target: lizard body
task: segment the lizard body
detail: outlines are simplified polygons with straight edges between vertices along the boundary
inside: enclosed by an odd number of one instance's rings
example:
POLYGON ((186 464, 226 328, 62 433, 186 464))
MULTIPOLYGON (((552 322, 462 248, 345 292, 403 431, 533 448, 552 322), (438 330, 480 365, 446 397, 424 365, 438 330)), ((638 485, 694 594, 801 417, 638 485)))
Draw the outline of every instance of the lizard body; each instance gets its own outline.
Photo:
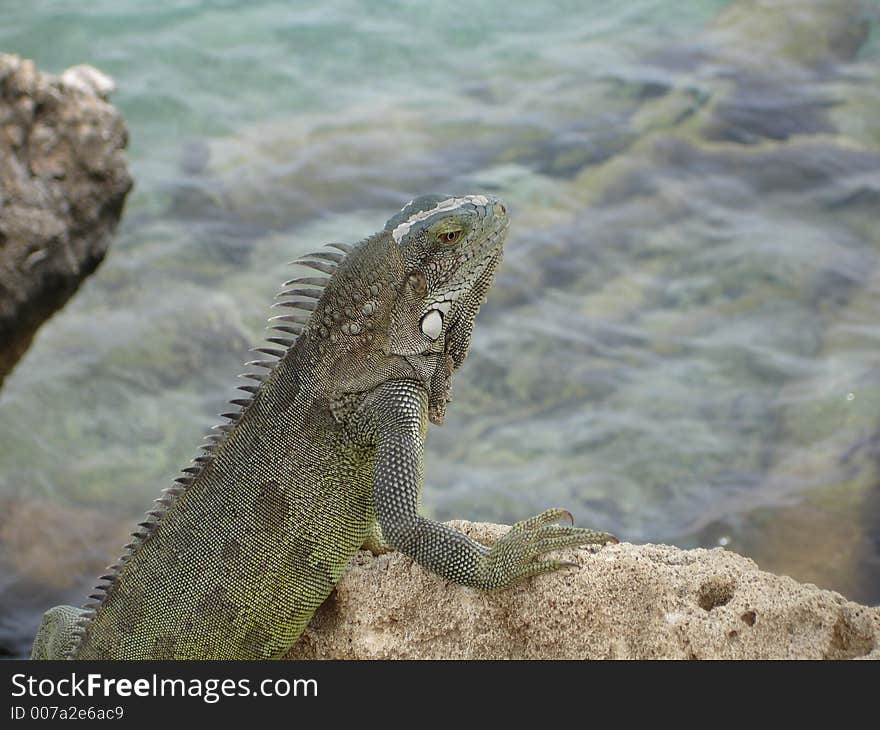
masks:
POLYGON ((204 452, 157 501, 117 564, 110 567, 86 607, 59 606, 47 611, 34 642, 33 658, 112 659, 265 659, 283 657, 333 588, 356 550, 381 532, 388 544, 450 580, 487 591, 568 565, 539 557, 557 547, 613 540, 607 533, 552 524, 569 513, 554 509, 517 525, 492 549, 478 544, 459 532, 418 515, 422 478, 422 454, 428 420, 442 424, 452 375, 466 355, 476 314, 490 287, 501 256, 508 220, 504 205, 490 196, 424 196, 409 203, 378 233, 354 246, 336 244, 299 262, 328 276, 293 279, 279 304, 289 312, 272 319, 284 336, 269 339, 282 349, 262 348, 273 360, 248 363, 268 370, 267 376, 249 375, 256 384, 242 386, 250 395, 209 440, 204 452))

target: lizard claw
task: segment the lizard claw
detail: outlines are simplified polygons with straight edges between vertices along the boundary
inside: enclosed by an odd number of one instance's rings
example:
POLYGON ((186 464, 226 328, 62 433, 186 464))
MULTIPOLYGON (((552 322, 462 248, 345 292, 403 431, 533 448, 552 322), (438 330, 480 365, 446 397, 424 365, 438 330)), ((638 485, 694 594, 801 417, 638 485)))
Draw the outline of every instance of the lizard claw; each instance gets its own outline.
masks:
POLYGON ((565 519, 573 522, 571 513, 563 509, 549 509, 534 517, 517 523, 482 557, 480 586, 485 589, 492 590, 509 586, 524 579, 565 568, 580 568, 579 563, 540 558, 546 553, 556 550, 594 544, 618 543, 618 539, 610 534, 590 529, 554 524, 565 519))

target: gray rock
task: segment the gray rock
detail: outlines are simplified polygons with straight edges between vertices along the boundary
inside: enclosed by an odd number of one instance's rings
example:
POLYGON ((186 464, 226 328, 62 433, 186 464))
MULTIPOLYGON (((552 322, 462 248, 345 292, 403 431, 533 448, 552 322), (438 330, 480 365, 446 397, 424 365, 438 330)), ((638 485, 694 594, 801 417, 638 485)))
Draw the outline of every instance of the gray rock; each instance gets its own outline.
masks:
POLYGON ((116 90, 116 86, 112 78, 90 65, 81 64, 70 68, 63 72, 61 76, 61 83, 70 88, 105 99, 116 90))
POLYGON ((0 53, 0 383, 28 347, 37 328, 74 293, 82 280, 94 271, 104 257, 132 182, 123 153, 127 142, 127 129, 121 114, 104 99, 114 86, 112 80, 93 67, 79 66, 65 72, 60 78, 38 72, 32 61, 0 53))

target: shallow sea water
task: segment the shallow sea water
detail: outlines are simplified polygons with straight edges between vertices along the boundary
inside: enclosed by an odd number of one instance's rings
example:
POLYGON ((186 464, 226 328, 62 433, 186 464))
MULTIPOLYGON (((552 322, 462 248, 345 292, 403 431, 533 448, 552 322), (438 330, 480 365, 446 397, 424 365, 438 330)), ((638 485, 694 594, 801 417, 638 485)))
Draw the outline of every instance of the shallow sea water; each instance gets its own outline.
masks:
POLYGON ((46 324, 0 394, 0 653, 25 653, 42 610, 61 601, 81 603, 94 576, 115 558, 137 518, 188 462, 233 391, 248 349, 260 342, 271 298, 287 275, 285 262, 330 240, 355 241, 380 228, 408 199, 425 192, 492 192, 507 201, 513 221, 498 282, 478 321, 469 359, 457 376, 446 425, 429 431, 424 511, 439 519, 462 518, 511 523, 551 506, 568 507, 578 523, 612 531, 624 540, 734 549, 755 558, 762 567, 840 591, 856 601, 880 603, 880 45, 877 3, 844 0, 563 2, 385 3, 183 2, 35 1, 1 4, 0 49, 32 58, 43 71, 89 62, 115 77, 114 101, 129 122, 134 190, 107 260, 63 311, 46 324))

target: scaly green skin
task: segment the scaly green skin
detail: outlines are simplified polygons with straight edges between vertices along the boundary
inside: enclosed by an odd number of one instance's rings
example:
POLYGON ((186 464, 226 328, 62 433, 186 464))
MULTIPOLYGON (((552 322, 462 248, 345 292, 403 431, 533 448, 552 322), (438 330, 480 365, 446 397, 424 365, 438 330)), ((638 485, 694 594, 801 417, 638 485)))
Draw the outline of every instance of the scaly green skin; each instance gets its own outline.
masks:
POLYGON ((390 544, 449 580, 488 591, 569 564, 537 558, 547 551, 566 546, 613 540, 607 533, 550 524, 569 514, 555 509, 519 524, 490 549, 455 530, 417 515, 423 474, 422 451, 428 420, 442 424, 452 375, 466 355, 475 318, 495 275, 508 222, 503 204, 486 196, 426 196, 411 202, 378 233, 354 247, 332 244, 348 255, 327 251, 308 256, 303 263, 332 277, 294 279, 281 304, 295 311, 277 318, 277 328, 297 339, 273 338, 285 350, 261 350, 279 359, 255 364, 270 370, 258 386, 244 386, 254 397, 234 402, 242 406, 179 481, 160 498, 118 565, 113 565, 86 608, 57 607, 47 612, 34 643, 33 658, 118 659, 266 659, 284 656, 362 544, 376 545, 378 530, 390 544))

